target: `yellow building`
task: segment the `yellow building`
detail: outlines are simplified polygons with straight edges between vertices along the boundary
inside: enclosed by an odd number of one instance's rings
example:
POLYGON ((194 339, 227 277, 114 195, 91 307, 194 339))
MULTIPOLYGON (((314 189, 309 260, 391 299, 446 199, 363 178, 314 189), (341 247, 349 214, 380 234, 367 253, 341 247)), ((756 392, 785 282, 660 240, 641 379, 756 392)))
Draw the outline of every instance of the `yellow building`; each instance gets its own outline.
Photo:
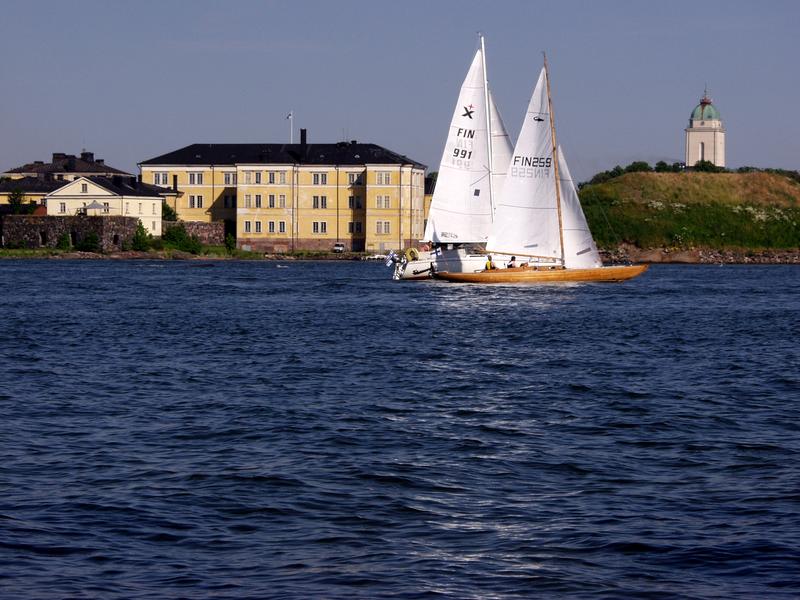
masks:
POLYGON ((172 185, 182 194, 177 200, 176 211, 180 219, 206 221, 225 220, 236 235, 238 248, 270 252, 288 252, 302 250, 332 250, 335 244, 343 244, 347 250, 381 252, 416 244, 424 232, 424 165, 374 144, 361 144, 354 141, 331 144, 307 144, 305 130, 301 130, 301 142, 297 144, 196 144, 140 163, 143 181, 157 185, 172 185))

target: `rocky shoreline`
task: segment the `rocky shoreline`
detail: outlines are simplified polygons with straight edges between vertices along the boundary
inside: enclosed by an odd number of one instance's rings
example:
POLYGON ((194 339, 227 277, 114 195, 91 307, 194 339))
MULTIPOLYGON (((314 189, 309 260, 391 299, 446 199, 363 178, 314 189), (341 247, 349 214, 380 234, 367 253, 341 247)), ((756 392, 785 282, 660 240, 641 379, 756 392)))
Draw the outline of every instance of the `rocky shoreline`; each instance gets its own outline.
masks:
MULTIPOLYGON (((630 245, 624 244, 612 250, 601 250, 600 254, 605 264, 633 263, 664 264, 800 264, 800 250, 723 250, 703 248, 688 249, 664 248, 643 249, 630 245)), ((308 256, 265 254, 261 256, 251 256, 244 259, 240 257, 215 255, 196 255, 175 250, 151 252, 125 251, 103 254, 77 251, 46 255, 23 256, 5 255, 0 254, 0 259, 20 258, 122 260, 191 260, 214 261, 241 260, 291 261, 306 260, 328 260, 351 261, 367 260, 364 255, 353 253, 333 253, 308 256)))
POLYGON ((630 245, 624 244, 615 249, 599 251, 604 263, 616 263, 625 262, 654 264, 659 263, 682 264, 800 264, 800 249, 790 250, 748 250, 744 249, 726 250, 703 248, 686 249, 668 248, 643 249, 630 245))

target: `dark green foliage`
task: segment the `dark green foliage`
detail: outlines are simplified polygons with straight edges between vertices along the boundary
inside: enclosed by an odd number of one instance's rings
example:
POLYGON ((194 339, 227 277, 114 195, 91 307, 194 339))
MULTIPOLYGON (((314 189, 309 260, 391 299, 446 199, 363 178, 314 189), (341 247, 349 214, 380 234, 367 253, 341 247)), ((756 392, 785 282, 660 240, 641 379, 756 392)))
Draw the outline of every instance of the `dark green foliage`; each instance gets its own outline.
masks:
POLYGON ((20 214, 22 211, 22 205, 24 198, 24 192, 20 189, 14 189, 9 195, 8 199, 11 210, 13 214, 20 214))
POLYGON ((162 207, 162 220, 174 222, 177 221, 177 214, 175 210, 165 202, 163 202, 162 207))
POLYGON ((76 244, 75 248, 80 251, 87 252, 100 252, 100 243, 98 235, 94 232, 89 232, 86 236, 76 244))
POLYGON ((646 161, 634 161, 624 168, 625 173, 637 172, 649 172, 653 170, 650 166, 646 161))
POLYGON ((131 241, 131 248, 136 251, 147 251, 150 247, 152 237, 147 232, 140 220, 138 224, 137 229, 131 241))
POLYGON ((225 247, 228 253, 232 253, 236 247, 236 241, 234 236, 230 233, 228 233, 225 238, 225 247))
POLYGON ((662 160, 663 161, 658 161, 655 165, 655 169, 654 167, 655 172, 667 172, 671 171, 671 168, 669 164, 662 160))
POLYGON ((68 233, 63 233, 58 239, 56 244, 56 248, 60 250, 67 251, 71 248, 71 244, 70 237, 68 233))
POLYGON ((700 160, 695 163, 692 169, 697 172, 706 172, 715 173, 724 172, 727 170, 723 167, 719 167, 713 164, 712 162, 704 160, 700 160))
POLYGON ((189 236, 182 223, 168 228, 162 236, 162 239, 166 245, 176 249, 194 254, 199 254, 202 250, 202 246, 197 236, 189 236))

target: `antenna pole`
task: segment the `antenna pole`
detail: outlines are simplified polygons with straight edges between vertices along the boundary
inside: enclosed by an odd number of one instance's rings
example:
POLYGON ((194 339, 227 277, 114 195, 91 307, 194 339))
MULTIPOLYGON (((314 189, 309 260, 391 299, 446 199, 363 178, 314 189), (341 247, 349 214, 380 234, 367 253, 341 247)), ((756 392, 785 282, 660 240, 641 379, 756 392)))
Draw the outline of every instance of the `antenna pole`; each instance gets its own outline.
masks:
POLYGON ((489 90, 488 85, 484 39, 483 35, 479 32, 483 76, 484 98, 484 106, 487 136, 488 158, 489 182, 490 212, 491 222, 493 222, 495 209, 493 189, 493 180, 494 174, 493 161, 492 138, 489 90))
POLYGON ((290 138, 290 143, 292 144, 294 143, 293 138, 293 118, 294 120, 293 110, 288 114, 287 119, 289 120, 290 138))
POLYGON ((548 104, 548 108, 551 132, 553 151, 553 163, 556 188, 557 209, 559 232, 559 236, 562 266, 565 266, 565 255, 563 235, 563 226, 561 200, 560 185, 560 176, 558 166, 558 154, 551 95, 549 68, 545 52, 543 52, 548 104))

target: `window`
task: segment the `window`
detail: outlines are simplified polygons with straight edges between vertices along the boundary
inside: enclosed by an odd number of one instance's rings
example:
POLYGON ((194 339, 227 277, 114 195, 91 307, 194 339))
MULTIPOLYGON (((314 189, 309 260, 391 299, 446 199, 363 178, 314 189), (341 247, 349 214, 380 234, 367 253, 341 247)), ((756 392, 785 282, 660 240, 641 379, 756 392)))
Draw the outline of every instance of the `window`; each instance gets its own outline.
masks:
POLYGON ((361 173, 348 173, 348 183, 351 185, 362 185, 362 180, 361 173))
POLYGON ((81 193, 88 193, 88 184, 86 183, 82 183, 81 186, 81 193))
POLYGON ((237 181, 236 173, 231 172, 227 172, 225 173, 224 174, 224 183, 226 186, 229 185, 236 185, 237 181))
POLYGON ((138 214, 142 215, 141 214, 143 213, 142 208, 142 204, 140 201, 138 204, 138 214))
POLYGON ((327 222, 323 221, 317 222, 316 221, 312 223, 312 227, 313 233, 318 234, 327 234, 327 222))
POLYGON ((190 195, 189 198, 189 208, 195 208, 196 204, 196 198, 194 195, 190 195))
POLYGON ((380 235, 381 234, 390 234, 390 221, 376 221, 376 233, 380 235))
POLYGON ((254 179, 256 184, 261 184, 262 180, 262 173, 260 172, 255 172, 254 175, 254 179))
POLYGON ((286 184, 286 172, 282 171, 280 172, 279 173, 279 184, 286 184))
POLYGON ((312 177, 313 185, 327 185, 327 173, 321 172, 313 172, 312 177))
POLYGON ((271 208, 275 208, 275 195, 271 193, 268 197, 268 207, 271 208))
POLYGON ((168 185, 168 172, 154 172, 154 185, 160 185, 164 186, 168 185))
POLYGON ((189 173, 189 185, 203 185, 203 173, 189 173))
POLYGON ((282 208, 286 208, 286 198, 285 194, 280 194, 278 198, 279 200, 279 207, 282 208))
POLYGON ((286 231, 286 225, 285 221, 280 221, 279 224, 279 233, 285 233, 286 231))
POLYGON ((245 171, 244 174, 245 178, 244 179, 244 183, 247 184, 251 184, 252 182, 252 172, 248 171, 245 171))
POLYGON ((260 194, 256 194, 255 197, 255 208, 261 208, 262 206, 262 195, 260 194))
POLYGON ((197 197, 196 195, 197 204, 197 208, 203 208, 203 197, 202 195, 198 195, 197 197))
POLYGON ((245 233, 250 233, 251 231, 251 221, 245 221, 244 224, 244 229, 245 233))
POLYGON ((358 221, 356 222, 355 223, 355 233, 362 233, 362 222, 358 221))
POLYGON ((269 221, 268 226, 268 232, 271 233, 275 233, 275 222, 273 221, 269 221))
POLYGON ((313 196, 312 200, 312 204, 314 209, 327 209, 327 196, 313 196))
POLYGON ((103 212, 105 213, 109 213, 110 207, 109 203, 108 202, 104 202, 103 205, 104 207, 103 212))
POLYGON ((155 221, 153 221, 151 222, 152 226, 151 228, 154 232, 155 230, 156 225, 155 221))
POLYGON ((129 202, 126 202, 125 205, 125 214, 129 214, 130 210, 129 206, 129 202))
POLYGON ((262 222, 260 221, 255 221, 255 233, 261 233, 262 231, 262 222))
POLYGON ((377 171, 376 173, 377 185, 391 185, 391 172, 387 171, 377 171))
POLYGON ((268 171, 268 183, 271 184, 275 184, 275 173, 274 171, 270 171, 269 173, 268 171))
POLYGON ((66 213, 66 204, 65 202, 61 202, 60 205, 60 213, 66 213))
POLYGON ((376 208, 390 209, 390 196, 386 195, 378 195, 376 198, 376 208))
POLYGON ((245 208, 251 208, 252 196, 249 194, 245 194, 245 208))
POLYGON ((354 209, 355 207, 355 196, 349 196, 348 199, 348 208, 350 209, 354 209))
POLYGON ((355 223, 353 222, 349 222, 348 225, 348 231, 351 235, 352 234, 355 232, 355 226, 354 228, 355 223))
POLYGON ((154 215, 158 214, 156 212, 156 205, 155 202, 152 206, 152 214, 154 215))

